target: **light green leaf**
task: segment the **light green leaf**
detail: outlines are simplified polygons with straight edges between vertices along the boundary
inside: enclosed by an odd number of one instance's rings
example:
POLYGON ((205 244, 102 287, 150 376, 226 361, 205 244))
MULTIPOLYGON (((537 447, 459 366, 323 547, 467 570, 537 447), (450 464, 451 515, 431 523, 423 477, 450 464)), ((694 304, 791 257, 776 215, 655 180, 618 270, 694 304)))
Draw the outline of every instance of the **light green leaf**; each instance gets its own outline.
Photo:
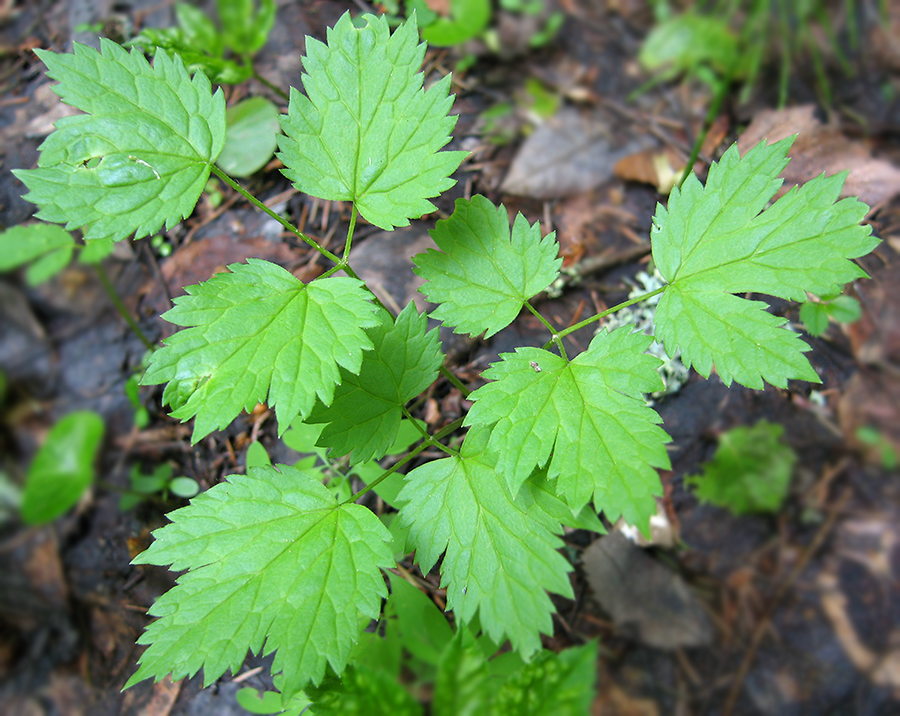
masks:
POLYGON ((544 650, 531 663, 526 665, 498 689, 494 704, 494 713, 510 716, 532 716, 536 714, 552 714, 556 716, 582 716, 589 713, 595 694, 597 643, 591 642, 583 646, 570 648, 558 653, 544 650))
POLYGON ((287 711, 282 706, 282 697, 279 692, 265 691, 260 694, 256 689, 248 687, 240 690, 235 694, 238 704, 243 708, 253 714, 277 714, 283 716, 300 716, 306 707, 311 706, 311 702, 302 691, 293 698, 287 711))
POLYGON ((372 714, 390 714, 390 716, 422 716, 423 708, 418 702, 394 676, 374 666, 357 664, 347 670, 341 678, 329 677, 321 686, 310 688, 308 692, 313 701, 311 713, 317 716, 368 716, 372 714))
POLYGON ((482 714, 501 714, 490 708, 495 686, 492 680, 486 658, 468 629, 464 627, 457 629, 452 641, 444 652, 437 674, 432 702, 432 716, 478 716, 482 714))
POLYGON ((211 163, 222 149, 225 134, 224 101, 221 91, 212 96, 208 79, 199 73, 191 80, 180 59, 159 54, 152 69, 143 56, 135 50, 130 53, 102 37, 102 54, 87 46, 76 44, 74 54, 57 54, 41 50, 36 51, 48 68, 48 75, 61 83, 53 89, 69 104, 89 114, 63 118, 42 146, 37 170, 15 170, 30 191, 25 197, 39 206, 38 218, 85 230, 85 239, 108 238, 120 240, 134 233, 137 239, 153 234, 164 225, 169 229, 192 212, 209 176, 211 163))
POLYGON ((859 225, 869 208, 855 198, 837 201, 845 176, 817 177, 765 208, 782 182, 777 177, 787 163, 786 156, 792 137, 768 146, 762 142, 741 158, 735 145, 712 167, 705 187, 693 176, 671 194, 668 209, 658 207, 652 232, 653 255, 661 274, 670 283, 656 309, 656 332, 671 356, 680 347, 683 361, 708 378, 713 366, 727 385, 733 380, 749 387, 761 388, 764 381, 783 388, 789 379, 819 380, 803 353, 810 349, 799 337, 781 328, 785 321, 766 312, 765 304, 730 295, 750 291, 804 302, 807 291, 820 295, 839 293, 844 283, 866 275, 850 259, 865 255, 878 243, 868 226, 859 225))
POLYGON ((219 273, 204 284, 187 288, 188 295, 175 299, 175 307, 162 316, 174 324, 191 327, 170 337, 162 349, 153 353, 142 384, 167 383, 162 402, 173 407, 172 416, 185 421, 196 415, 193 442, 229 424, 242 409, 249 410, 268 398, 283 432, 297 415, 307 416, 317 398, 327 404, 332 400, 335 385, 341 381, 340 366, 354 373, 360 370, 363 352, 373 346, 363 329, 377 324, 377 317, 359 280, 334 276, 305 285, 282 268, 263 260, 249 259, 247 264, 231 264, 229 273, 219 273))
POLYGON ((54 425, 34 459, 29 469, 22 498, 21 513, 25 522, 32 525, 44 524, 61 515, 77 503, 94 478, 94 461, 104 433, 104 423, 99 415, 90 411, 79 411, 66 416, 54 425))
POLYGON ((561 530, 559 523, 535 504, 522 505, 512 493, 505 478, 495 469, 495 459, 487 450, 487 430, 471 430, 459 455, 429 462, 411 471, 401 496, 401 519, 410 526, 410 542, 416 549, 416 558, 424 572, 428 572, 443 552, 441 585, 447 587, 447 610, 452 609, 460 622, 467 623, 478 613, 482 627, 495 643, 502 643, 507 637, 526 658, 540 648, 539 632, 551 634, 553 606, 544 589, 571 597, 571 588, 566 574, 572 568, 556 551, 562 543, 553 533, 561 530))
POLYGON ((800 308, 799 316, 811 336, 821 336, 827 329, 829 322, 829 314, 825 304, 819 302, 807 301, 800 308))
POLYGON ((328 408, 318 403, 307 420, 313 423, 326 423, 317 445, 330 447, 338 455, 351 454, 351 462, 356 463, 383 457, 397 437, 402 417, 401 409, 408 401, 423 392, 436 378, 444 357, 439 348, 437 329, 427 332, 427 319, 410 303, 393 322, 386 312, 380 311, 381 323, 366 332, 374 348, 365 354, 357 375, 342 369, 340 385, 335 388, 333 400, 328 408))
POLYGON ((68 265, 73 252, 74 241, 70 233, 57 225, 37 223, 15 226, 0 234, 0 272, 10 271, 33 262, 26 272, 26 279, 30 285, 37 285, 50 278, 68 265))
POLYGON ((185 44, 202 52, 221 57, 224 51, 223 38, 210 18, 199 8, 185 3, 177 2, 175 6, 176 19, 183 34, 185 44))
POLYGON ((278 111, 275 105, 264 97, 252 97, 228 108, 225 119, 227 123, 225 144, 216 162, 219 167, 228 174, 235 177, 248 177, 264 167, 272 157, 277 147, 276 135, 279 130, 278 111))
POLYGON ((418 71, 424 57, 425 45, 419 44, 415 20, 404 23, 391 36, 386 17, 363 16, 365 25, 356 29, 348 12, 328 32, 328 45, 311 38, 307 39, 303 81, 307 97, 292 88, 288 115, 281 118, 284 135, 279 137, 280 157, 285 166, 284 173, 299 191, 324 199, 354 201, 362 217, 387 231, 435 210, 430 200, 454 184, 450 177, 466 153, 438 151, 448 142, 457 118, 446 115, 452 104, 449 76, 423 92, 423 77, 418 71))
POLYGON ((784 433, 783 426, 763 420, 751 427, 737 427, 720 435, 718 447, 712 461, 705 463, 701 474, 687 477, 684 482, 693 488, 699 500, 727 508, 735 514, 766 512, 778 512, 786 496, 797 456, 793 449, 780 440, 784 433))
POLYGON ((548 464, 548 477, 558 479, 557 489, 572 509, 578 512, 590 499, 613 523, 621 516, 646 532, 656 508, 654 497, 663 493, 655 468, 668 468, 670 464, 664 447, 669 438, 657 425, 662 419, 644 403, 642 394, 658 390, 663 383, 656 369, 660 360, 644 353, 652 339, 626 326, 609 333, 604 330, 593 339, 588 349, 569 362, 543 349, 524 347, 504 355, 483 374, 493 381, 470 394, 473 406, 466 418, 466 425, 492 426, 490 445, 499 453, 497 466, 515 494, 535 467, 548 464))
POLYGON ((156 531, 153 544, 133 561, 137 564, 171 565, 174 571, 190 570, 179 578, 176 586, 156 601, 149 613, 156 618, 138 642, 149 645, 128 685, 153 677, 158 680, 171 673, 174 680, 195 674, 202 666, 205 686, 215 682, 228 668, 235 674, 249 651, 266 654, 278 650, 271 670, 282 673, 283 706, 309 682, 321 683, 328 664, 339 674, 344 670, 363 617, 374 618, 380 613, 380 600, 387 595, 380 569, 393 564, 387 544, 390 535, 372 511, 355 504, 338 505, 318 479, 294 468, 285 466, 251 468, 248 475, 233 475, 169 515, 172 523, 156 531))
POLYGON ((484 196, 476 196, 470 201, 459 199, 450 218, 438 222, 431 235, 441 251, 430 250, 414 257, 417 274, 427 281, 419 290, 438 306, 431 316, 455 327, 455 331, 490 337, 513 321, 527 300, 550 285, 558 277, 561 261, 554 232, 541 239, 539 223, 531 226, 521 214, 517 215, 511 234, 507 212, 503 206, 496 207, 484 196))
POLYGON ((397 617, 400 636, 405 649, 414 656, 429 664, 437 666, 445 649, 453 638, 453 632, 445 616, 435 604, 418 589, 396 574, 389 573, 391 584, 391 597, 397 617))
POLYGON ((223 28, 223 37, 225 44, 240 55, 251 55, 263 47, 273 26, 277 7, 275 0, 260 0, 258 10, 256 0, 217 0, 216 5, 223 28))
POLYGON ((490 0, 450 0, 450 15, 446 17, 439 17, 422 30, 422 36, 429 44, 440 47, 447 47, 459 45, 477 36, 486 29, 490 20, 492 10, 490 0))

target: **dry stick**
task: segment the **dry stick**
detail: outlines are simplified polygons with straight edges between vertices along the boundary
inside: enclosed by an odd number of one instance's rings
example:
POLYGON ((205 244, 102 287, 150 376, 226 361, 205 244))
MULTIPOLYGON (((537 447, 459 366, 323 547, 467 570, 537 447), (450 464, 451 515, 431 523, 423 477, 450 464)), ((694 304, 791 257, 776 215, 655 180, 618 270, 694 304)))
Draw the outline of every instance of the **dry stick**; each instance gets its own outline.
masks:
POLYGON ((756 626, 752 635, 751 642, 733 682, 722 712, 723 716, 731 716, 744 681, 755 657, 756 652, 776 608, 787 590, 791 587, 830 533, 839 515, 848 501, 851 493, 848 487, 842 494, 837 503, 829 512, 828 517, 789 574, 779 585, 756 626))

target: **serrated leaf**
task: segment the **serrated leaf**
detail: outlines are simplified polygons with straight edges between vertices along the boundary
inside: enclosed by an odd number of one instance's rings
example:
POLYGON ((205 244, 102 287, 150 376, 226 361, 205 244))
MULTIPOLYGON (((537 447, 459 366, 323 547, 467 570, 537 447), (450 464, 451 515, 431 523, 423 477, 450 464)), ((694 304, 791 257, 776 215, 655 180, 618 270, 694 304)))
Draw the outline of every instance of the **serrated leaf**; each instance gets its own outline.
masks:
POLYGON ((360 280, 334 276, 304 284, 278 265, 251 258, 246 264, 232 264, 229 273, 219 273, 203 284, 187 288, 188 295, 174 299, 175 307, 162 316, 174 324, 190 327, 168 338, 163 348, 153 353, 142 384, 167 383, 162 402, 173 407, 172 416, 185 421, 196 415, 193 437, 194 443, 212 431, 226 427, 243 408, 249 410, 264 400, 275 409, 282 433, 297 415, 307 416, 317 398, 327 404, 331 402, 335 385, 341 381, 340 366, 354 373, 360 370, 363 352, 373 347, 363 328, 374 326, 378 321, 360 280))
POLYGON ((427 331, 427 319, 410 303, 393 322, 386 312, 380 312, 381 323, 366 332, 373 347, 364 357, 357 375, 342 369, 340 385, 335 388, 333 402, 327 407, 317 404, 307 420, 312 423, 328 423, 321 432, 317 445, 330 447, 338 455, 351 454, 351 462, 356 463, 383 457, 396 439, 401 423, 403 406, 429 386, 436 378, 444 357, 439 348, 437 329, 427 331))
POLYGON ((450 219, 440 220, 430 233, 441 251, 430 250, 414 257, 417 274, 427 281, 419 290, 431 301, 440 304, 431 316, 455 327, 455 331, 476 335, 485 332, 486 339, 513 322, 527 300, 550 285, 558 277, 561 261, 554 232, 541 239, 539 224, 530 225, 522 215, 518 214, 510 233, 508 214, 503 206, 495 207, 488 199, 479 195, 470 200, 458 199, 450 219))
POLYGON ((53 88, 65 103, 89 113, 60 119, 54 131, 42 145, 37 169, 15 171, 30 191, 25 198, 39 206, 38 218, 84 230, 85 239, 108 238, 120 240, 134 233, 138 239, 174 225, 191 213, 209 177, 210 167, 223 146, 225 128, 224 100, 220 90, 212 96, 209 80, 199 73, 191 80, 180 59, 160 53, 152 68, 136 49, 130 53, 111 41, 101 37, 102 53, 76 42, 73 55, 36 50, 48 68, 48 75, 61 83, 53 88))
POLYGON ((423 92, 423 77, 418 71, 424 57, 425 45, 419 43, 415 19, 403 23, 391 36, 386 18, 364 15, 364 26, 356 28, 348 12, 328 32, 327 45, 308 37, 303 78, 306 97, 292 88, 288 115, 281 118, 284 135, 279 137, 280 157, 285 166, 284 173, 299 191, 324 199, 354 201, 363 218, 385 230, 408 225, 410 218, 417 218, 436 209, 429 200, 455 184, 449 177, 465 156, 465 152, 438 151, 448 142, 457 118, 446 115, 452 104, 449 76, 423 92))
POLYGON ((374 618, 380 613, 380 600, 387 595, 380 569, 393 564, 387 544, 390 535, 372 511, 355 504, 339 505, 317 478, 285 465, 250 469, 247 475, 233 475, 169 515, 172 523, 156 531, 154 543, 133 561, 137 564, 171 565, 172 570, 189 570, 149 611, 156 619, 138 641, 148 646, 126 687, 153 676, 157 681, 171 672, 174 680, 204 670, 204 686, 214 682, 229 668, 235 674, 249 651, 265 654, 277 651, 271 670, 282 673, 281 687, 284 705, 309 682, 321 683, 328 664, 338 674, 344 670, 363 617, 374 618))
POLYGON ((487 430, 472 430, 458 455, 430 462, 410 471, 400 497, 402 521, 410 526, 410 542, 416 549, 416 558, 424 572, 428 572, 443 552, 441 585, 447 587, 447 610, 452 609, 459 621, 467 623, 478 613, 483 630, 498 644, 507 638, 526 658, 540 648, 539 632, 552 633, 553 606, 544 589, 570 597, 571 589, 566 573, 572 568, 556 551, 563 543, 553 533, 561 530, 559 523, 535 504, 522 505, 510 490, 506 480, 495 468, 495 459, 486 450, 487 430))
POLYGON ((418 702, 394 676, 373 666, 359 664, 349 668, 341 678, 329 677, 320 687, 312 687, 308 691, 313 703, 310 712, 316 716, 368 716, 372 714, 390 714, 390 716, 422 716, 423 708, 418 702))
POLYGON ((738 427, 723 433, 712 461, 705 463, 701 474, 687 477, 684 482, 691 486, 699 499, 728 509, 736 514, 778 511, 786 497, 797 455, 790 446, 781 441, 784 431, 783 426, 762 420, 751 427, 738 427))
POLYGON ((556 716, 582 716, 588 713, 595 694, 597 643, 593 642, 580 647, 569 648, 559 653, 544 650, 530 663, 514 674, 498 689, 493 706, 495 713, 507 716, 531 716, 535 714, 552 714, 556 716))
POLYGON ((74 248, 74 241, 70 233, 57 225, 37 223, 15 226, 0 234, 0 272, 12 270, 33 262, 26 272, 26 279, 30 285, 37 285, 50 278, 69 264, 74 248))
POLYGON ((432 707, 433 716, 474 716, 497 713, 490 708, 495 686, 492 682, 485 657, 475 639, 468 628, 458 628, 452 640, 443 653, 436 677, 432 707))
POLYGON ((780 328, 785 321, 765 312, 766 305, 730 295, 750 291, 804 302, 807 291, 820 295, 839 293, 845 283, 867 274, 849 260, 865 255, 878 243, 868 226, 859 225, 869 208, 855 198, 837 201, 845 176, 818 177, 790 191, 769 208, 764 208, 782 183, 778 176, 788 162, 786 154, 794 138, 789 138, 768 146, 761 142, 741 158, 735 145, 711 168, 705 187, 693 176, 671 194, 668 209, 658 207, 652 232, 653 255, 661 274, 670 283, 658 304, 655 320, 657 337, 663 340, 670 355, 680 346, 683 362, 708 377, 714 365, 726 385, 734 380, 751 388, 761 388, 764 381, 785 388, 788 379, 819 380, 802 353, 810 349, 800 338, 780 328))
POLYGON ((545 350, 528 347, 518 348, 515 353, 505 354, 482 375, 493 381, 475 391, 468 397, 474 402, 464 424, 492 426, 490 444, 499 454, 497 465, 514 494, 535 467, 547 465, 549 478, 558 478, 557 488, 572 509, 578 511, 590 500, 613 522, 621 516, 644 531, 649 530, 649 518, 657 511, 654 496, 663 494, 655 468, 669 468, 665 445, 669 438, 657 425, 662 419, 644 403, 642 394, 658 390, 662 383, 657 370, 660 360, 644 353, 652 339, 626 326, 609 333, 605 329, 593 339, 588 349, 570 362, 545 350))

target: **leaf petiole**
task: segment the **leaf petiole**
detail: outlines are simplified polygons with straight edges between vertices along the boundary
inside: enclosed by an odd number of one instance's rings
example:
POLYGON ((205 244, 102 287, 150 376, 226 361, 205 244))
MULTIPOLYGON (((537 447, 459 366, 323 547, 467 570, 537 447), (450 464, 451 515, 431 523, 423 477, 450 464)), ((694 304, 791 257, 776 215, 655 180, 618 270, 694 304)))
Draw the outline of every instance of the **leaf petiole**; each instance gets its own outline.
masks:
POLYGON ((330 260, 337 264, 341 264, 341 259, 321 246, 317 242, 300 231, 289 222, 256 198, 215 165, 210 164, 211 172, 259 209, 277 221, 295 236, 330 260))
MULTIPOLYGON (((425 441, 411 451, 381 475, 363 488, 345 500, 341 505, 355 502, 362 496, 371 490, 396 471, 430 446, 432 442, 436 442, 445 436, 450 434, 462 426, 464 418, 461 417, 449 424, 432 436, 429 441, 425 441)), ((446 446, 441 445, 441 448, 447 450, 446 446)))
POLYGON ((561 339, 567 335, 591 324, 626 307, 639 303, 662 293, 666 290, 668 284, 655 290, 641 295, 617 305, 565 329, 560 332, 544 345, 545 350, 553 343, 556 338, 561 339))

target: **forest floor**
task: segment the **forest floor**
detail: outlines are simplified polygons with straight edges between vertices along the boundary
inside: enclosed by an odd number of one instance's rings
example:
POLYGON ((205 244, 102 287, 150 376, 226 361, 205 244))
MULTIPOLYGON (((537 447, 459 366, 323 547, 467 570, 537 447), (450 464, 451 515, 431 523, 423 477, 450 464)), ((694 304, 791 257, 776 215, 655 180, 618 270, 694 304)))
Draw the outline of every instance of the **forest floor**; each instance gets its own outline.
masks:
MULTIPOLYGON (((600 637, 595 715, 888 714, 900 710, 900 478, 888 465, 900 448, 900 8, 890 2, 892 17, 862 23, 860 50, 848 53, 846 68, 829 59, 828 40, 814 33, 825 49, 825 88, 803 55, 792 64, 787 109, 778 110, 777 56, 769 57, 753 89, 742 97, 737 83, 720 109, 697 166, 700 174, 736 140, 743 148, 798 132, 794 184, 819 174, 850 170, 845 195, 857 195, 872 208, 866 219, 883 243, 860 263, 871 277, 849 287, 862 306, 862 318, 851 326, 832 323, 807 354, 823 382, 756 391, 695 375, 656 405, 673 440, 662 508, 669 530, 647 549, 615 546, 621 578, 611 584, 587 533, 566 534, 567 553, 574 561, 575 601, 557 599, 556 633, 544 643, 554 650, 600 637), (684 482, 714 455, 721 433, 763 420, 780 424, 797 460, 788 498, 777 514, 742 516, 699 502, 684 482), (874 448, 858 440, 859 428, 873 428, 882 442, 874 448), (589 585, 606 579, 603 596, 589 585)), ((262 659, 250 657, 241 672, 204 689, 199 677, 120 690, 134 669, 149 605, 175 582, 167 570, 129 565, 180 500, 148 499, 132 510, 119 508, 131 471, 168 464, 206 489, 245 469, 248 445, 260 440, 274 461, 290 461, 292 454, 277 437, 274 416, 262 406, 191 447, 189 426, 173 421, 160 406, 161 388, 141 388, 150 423, 138 428, 124 384, 140 365, 146 349, 115 311, 92 267, 74 264, 47 283, 29 287, 18 273, 0 276, 0 366, 7 382, 0 425, 0 468, 17 485, 53 423, 74 410, 97 410, 107 425, 95 485, 73 511, 48 526, 27 528, 11 513, 0 521, 0 715, 241 714, 233 695, 242 686, 270 687, 262 659)), ((674 79, 631 97, 648 78, 636 59, 643 39, 655 24, 649 1, 557 0, 565 19, 553 42, 530 50, 535 20, 516 13, 496 13, 499 48, 429 49, 426 76, 446 75, 467 52, 477 60, 455 79, 457 124, 450 148, 470 151, 453 188, 437 201, 439 212, 389 235, 362 223, 354 260, 388 306, 427 305, 409 280, 410 257, 429 245, 428 229, 461 197, 481 193, 557 233, 572 279, 557 298, 545 297, 541 310, 564 327, 624 299, 649 260, 651 219, 658 201, 659 167, 679 172, 712 100, 706 84, 674 79)), ((35 166, 38 146, 64 111, 32 49, 70 50, 72 41, 96 42, 79 24, 100 22, 111 37, 174 22, 171 2, 0 2, 0 229, 28 221, 34 210, 10 170, 35 166)), ((175 329, 159 317, 187 287, 248 256, 266 258, 308 281, 322 271, 311 250, 282 236, 281 228, 221 184, 219 197, 206 193, 192 216, 157 242, 125 242, 103 265, 146 334, 158 342, 175 329)), ((262 74, 279 87, 298 83, 305 35, 320 38, 345 10, 359 12, 359 2, 279 2, 278 22, 257 60, 262 74)), ((271 207, 334 249, 349 221, 350 204, 312 200, 293 189, 273 161, 244 184, 271 207)), ((499 354, 520 345, 542 345, 541 325, 524 313, 511 329, 484 343, 441 334, 460 378, 472 381, 499 354)), ((457 419, 467 406, 458 391, 446 385, 430 391, 420 413, 433 429, 457 419)), ((260 83, 225 88, 229 102, 258 93, 285 104, 260 83)), ((802 333, 797 304, 775 302, 772 309, 802 333)), ((582 350, 593 336, 590 328, 571 335, 573 349, 582 350)))

